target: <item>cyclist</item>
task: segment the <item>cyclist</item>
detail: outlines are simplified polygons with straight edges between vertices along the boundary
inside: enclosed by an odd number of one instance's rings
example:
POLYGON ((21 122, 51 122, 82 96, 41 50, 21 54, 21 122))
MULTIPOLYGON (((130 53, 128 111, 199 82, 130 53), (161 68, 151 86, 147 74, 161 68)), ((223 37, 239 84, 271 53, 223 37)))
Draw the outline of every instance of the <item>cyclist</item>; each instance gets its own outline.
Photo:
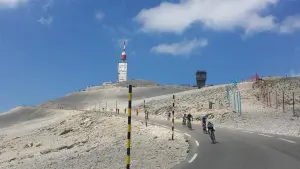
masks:
POLYGON ((206 127, 207 115, 204 115, 202 118, 202 127, 204 132, 207 133, 206 127))
POLYGON ((168 120, 170 120, 171 116, 171 112, 168 112, 168 120))
POLYGON ((187 118, 187 123, 189 128, 191 129, 192 128, 191 121, 193 121, 193 116, 189 113, 186 118, 187 118))
POLYGON ((186 119, 187 117, 185 113, 183 116, 183 120, 182 125, 186 125, 186 119))
POLYGON ((215 142, 215 137, 214 132, 216 131, 214 125, 211 120, 208 119, 206 123, 206 131, 208 131, 208 133, 211 138, 213 143, 215 142))

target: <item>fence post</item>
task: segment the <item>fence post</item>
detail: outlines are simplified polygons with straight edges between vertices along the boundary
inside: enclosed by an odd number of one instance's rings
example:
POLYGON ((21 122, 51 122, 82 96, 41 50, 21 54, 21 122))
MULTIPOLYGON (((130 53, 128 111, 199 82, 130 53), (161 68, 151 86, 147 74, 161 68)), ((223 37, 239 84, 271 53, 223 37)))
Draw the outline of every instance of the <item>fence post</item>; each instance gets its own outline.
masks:
POLYGON ((116 102, 116 114, 118 114, 117 101, 116 102))
POLYGON ((283 111, 285 114, 285 99, 284 94, 285 96, 284 90, 283 93, 283 111))
POLYGON ((237 90, 236 95, 237 108, 237 112, 239 112, 239 92, 237 90))
POLYGON ((276 94, 276 109, 278 109, 278 100, 277 91, 276 94))
POLYGON ((271 98, 271 92, 269 92, 269 103, 270 107, 272 107, 271 98))
POLYGON ((241 96, 239 91, 238 95, 239 93, 239 106, 240 116, 242 112, 241 110, 242 108, 241 102, 242 104, 241 100, 241 96))
POLYGON ((172 110, 172 140, 174 140, 174 117, 175 103, 175 95, 173 95, 173 99, 172 110))
POLYGON ((294 92, 292 93, 293 95, 293 115, 296 116, 294 106, 294 102, 295 104, 294 99, 294 92))
POLYGON ((263 103, 265 104, 266 101, 265 96, 265 90, 264 86, 262 86, 263 90, 262 91, 263 103))
POLYGON ((131 139, 130 141, 131 137, 131 114, 132 98, 132 85, 129 85, 128 101, 128 126, 127 141, 127 149, 126 164, 126 169, 130 169, 130 147, 131 139))
POLYGON ((266 104, 266 93, 265 88, 263 88, 262 95, 264 99, 264 104, 266 104))
POLYGON ((267 107, 269 107, 269 93, 268 89, 266 94, 267 102, 267 107))
POLYGON ((230 90, 229 92, 229 87, 226 88, 227 92, 227 98, 228 104, 230 107, 230 92, 229 94, 230 90))
POLYGON ((233 97, 234 103, 234 112, 236 112, 236 96, 235 92, 236 94, 235 90, 233 93, 234 99, 233 97))
POLYGON ((147 128, 147 126, 148 114, 146 110, 145 99, 144 102, 144 106, 145 120, 145 124, 147 128))

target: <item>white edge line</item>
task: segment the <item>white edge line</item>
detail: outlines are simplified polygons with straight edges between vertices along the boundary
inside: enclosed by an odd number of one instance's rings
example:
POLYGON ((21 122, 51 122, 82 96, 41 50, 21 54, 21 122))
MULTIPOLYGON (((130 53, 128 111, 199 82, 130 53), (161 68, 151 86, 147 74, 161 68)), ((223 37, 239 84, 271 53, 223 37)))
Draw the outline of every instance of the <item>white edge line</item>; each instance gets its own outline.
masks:
POLYGON ((274 137, 272 136, 263 134, 259 134, 257 135, 269 137, 274 137))
POLYGON ((199 146, 199 143, 196 139, 195 141, 197 146, 199 146))
POLYGON ((190 137, 192 136, 186 133, 183 134, 186 135, 190 137))
POLYGON ((281 140, 291 143, 295 143, 297 142, 293 141, 281 138, 277 138, 280 140, 281 140))
POLYGON ((193 162, 196 158, 198 154, 194 154, 194 155, 188 163, 189 163, 193 162))

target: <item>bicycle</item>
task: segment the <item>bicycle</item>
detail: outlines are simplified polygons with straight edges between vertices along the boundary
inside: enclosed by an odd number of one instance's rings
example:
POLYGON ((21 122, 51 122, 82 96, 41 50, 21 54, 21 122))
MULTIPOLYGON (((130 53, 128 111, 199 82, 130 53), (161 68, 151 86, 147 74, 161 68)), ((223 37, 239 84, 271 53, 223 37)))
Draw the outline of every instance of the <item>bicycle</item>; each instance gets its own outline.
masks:
POLYGON ((187 119, 183 118, 182 125, 186 125, 186 120, 187 119))
POLYGON ((209 130, 208 128, 208 133, 211 139, 213 144, 215 143, 215 137, 214 130, 215 129, 211 128, 209 130))
POLYGON ((205 123, 202 123, 203 133, 206 134, 208 133, 206 129, 205 123))
POLYGON ((188 120, 187 123, 188 128, 192 130, 192 125, 190 120, 188 120))

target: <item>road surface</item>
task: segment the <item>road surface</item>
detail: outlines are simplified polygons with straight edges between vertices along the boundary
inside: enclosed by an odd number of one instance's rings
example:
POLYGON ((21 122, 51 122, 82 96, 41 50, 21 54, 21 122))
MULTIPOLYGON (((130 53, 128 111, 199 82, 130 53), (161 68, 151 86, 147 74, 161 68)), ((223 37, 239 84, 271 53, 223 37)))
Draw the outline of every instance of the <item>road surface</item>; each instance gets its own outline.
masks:
MULTIPOLYGON (((233 130, 222 128, 216 128, 216 139, 218 143, 212 144, 208 135, 202 132, 200 123, 193 123, 194 130, 190 130, 178 123, 175 124, 175 129, 183 132, 188 139, 191 147, 189 154, 186 160, 180 164, 174 167, 174 169, 197 169, 201 168, 218 169, 300 169, 300 138, 252 132, 241 130, 233 130)), ((171 129, 171 121, 161 120, 150 117, 149 122, 158 124, 171 129)), ((143 113, 142 112, 138 118, 135 114, 132 118, 144 121, 143 113)))

